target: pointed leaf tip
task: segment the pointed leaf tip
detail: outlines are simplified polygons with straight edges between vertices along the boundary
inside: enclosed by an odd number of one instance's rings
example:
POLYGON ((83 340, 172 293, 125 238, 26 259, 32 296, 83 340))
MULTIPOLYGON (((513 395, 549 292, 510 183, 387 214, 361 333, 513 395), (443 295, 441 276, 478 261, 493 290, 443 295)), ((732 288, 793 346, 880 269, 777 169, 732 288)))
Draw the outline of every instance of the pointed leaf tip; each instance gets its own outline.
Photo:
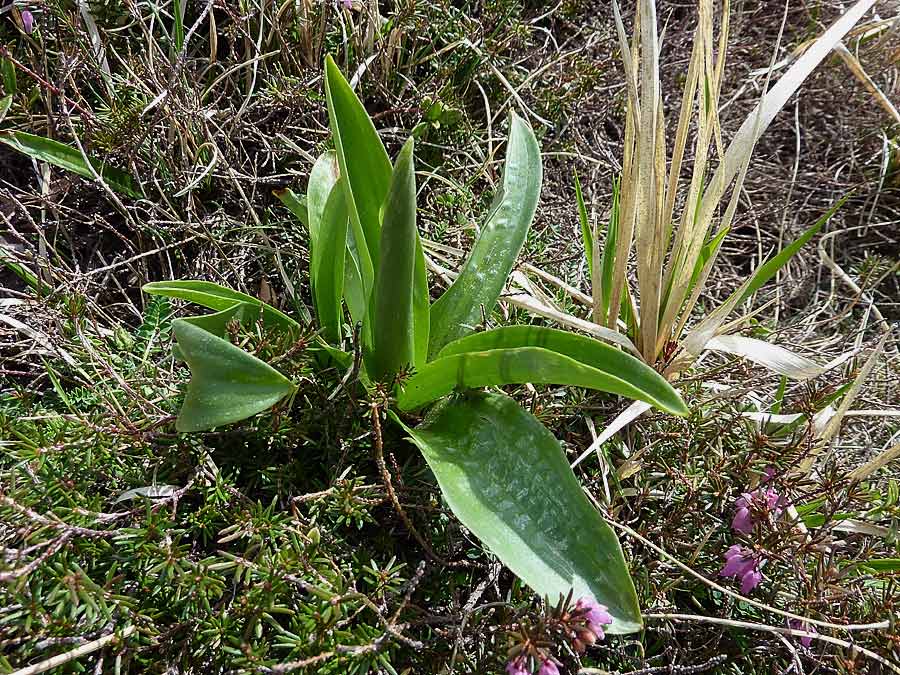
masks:
POLYGON ((274 368, 223 339, 187 321, 179 319, 172 324, 180 351, 191 370, 191 379, 188 385, 183 406, 176 422, 176 430, 183 432, 201 431, 246 419, 269 408, 294 391, 295 385, 274 368))

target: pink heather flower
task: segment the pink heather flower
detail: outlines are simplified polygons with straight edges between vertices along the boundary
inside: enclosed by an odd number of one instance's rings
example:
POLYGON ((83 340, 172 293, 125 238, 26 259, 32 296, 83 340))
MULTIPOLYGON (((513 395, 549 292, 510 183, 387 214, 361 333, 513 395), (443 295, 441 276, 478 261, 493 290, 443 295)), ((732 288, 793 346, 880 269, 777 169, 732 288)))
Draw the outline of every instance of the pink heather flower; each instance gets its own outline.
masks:
POLYGON ((352 0, 338 0, 338 3, 346 9, 349 10, 353 9, 352 8, 352 0))
POLYGON ((20 14, 23 26, 24 31, 28 34, 32 34, 34 27, 34 18, 32 13, 28 10, 22 10, 20 14))
POLYGON ((524 657, 520 656, 510 660, 507 664, 506 669, 507 675, 531 675, 529 670, 526 669, 524 657))
POLYGON ((561 675, 555 662, 549 658, 544 660, 539 670, 537 675, 561 675))
POLYGON ((575 610, 583 613, 588 629, 595 634, 598 639, 602 639, 606 636, 603 627, 612 623, 613 619, 609 613, 607 607, 589 598, 580 598, 576 603, 575 610))
POLYGON ((745 595, 752 591, 762 581, 762 574, 759 570, 760 561, 753 551, 740 545, 732 545, 725 554, 726 563, 720 572, 720 576, 727 577, 733 576, 741 579, 741 593, 745 595))
POLYGON ((732 527, 735 531, 745 534, 751 533, 756 522, 772 513, 777 518, 783 510, 783 498, 774 490, 770 488, 763 492, 759 489, 749 493, 744 493, 735 502, 736 511, 732 523, 732 527))
POLYGON ((749 534, 753 528, 753 519, 749 507, 749 501, 744 497, 750 497, 746 494, 737 500, 735 504, 737 508, 732 523, 732 528, 736 531, 745 534, 749 534))
MULTIPOLYGON (((813 634, 817 634, 817 631, 814 626, 805 623, 795 619, 791 619, 789 622, 789 627, 794 630, 801 630, 813 634)), ((813 639, 811 636, 800 636, 800 642, 803 647, 810 647, 813 639)))

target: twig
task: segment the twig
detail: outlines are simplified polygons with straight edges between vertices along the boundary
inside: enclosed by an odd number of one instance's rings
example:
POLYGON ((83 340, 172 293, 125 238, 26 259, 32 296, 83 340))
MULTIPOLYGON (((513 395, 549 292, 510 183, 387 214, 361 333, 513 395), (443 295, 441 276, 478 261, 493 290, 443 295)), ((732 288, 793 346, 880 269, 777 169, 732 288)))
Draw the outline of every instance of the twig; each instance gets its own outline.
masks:
POLYGON ((863 655, 885 666, 894 673, 900 674, 900 666, 892 663, 877 653, 848 641, 830 636, 797 629, 772 626, 765 624, 698 615, 670 613, 650 613, 642 615, 644 619, 657 620, 688 621, 702 622, 760 631, 803 638, 811 638, 840 646, 863 655))
POLYGON ((68 652, 55 656, 33 665, 15 671, 10 675, 34 675, 45 672, 103 648, 119 639, 124 639, 130 636, 138 629, 132 624, 119 633, 112 633, 80 646, 68 652))
MULTIPOLYGON (((727 655, 719 654, 709 659, 705 662, 701 664, 685 665, 670 665, 649 667, 618 674, 621 675, 692 675, 709 670, 727 661, 727 655)), ((584 668, 578 671, 579 675, 606 675, 608 671, 592 668, 584 668)))
POLYGON ((375 443, 375 459, 389 498, 400 518, 430 559, 440 565, 445 566, 459 566, 459 563, 453 563, 446 561, 436 554, 432 548, 415 527, 402 506, 393 487, 392 480, 384 459, 383 442, 380 418, 380 406, 373 402, 371 406, 371 416, 373 427, 375 443))

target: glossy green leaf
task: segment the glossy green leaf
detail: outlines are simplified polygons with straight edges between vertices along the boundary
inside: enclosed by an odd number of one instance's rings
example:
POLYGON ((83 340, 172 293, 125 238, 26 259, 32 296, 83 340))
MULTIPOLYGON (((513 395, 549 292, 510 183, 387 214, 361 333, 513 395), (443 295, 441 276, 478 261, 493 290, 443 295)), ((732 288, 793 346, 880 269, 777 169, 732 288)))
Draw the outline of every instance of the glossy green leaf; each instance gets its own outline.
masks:
POLYGON ((309 229, 311 244, 314 252, 318 247, 321 225, 327 203, 335 185, 338 183, 340 174, 335 151, 327 151, 320 156, 311 169, 307 189, 306 200, 309 217, 309 229))
POLYGON ((360 252, 355 239, 352 228, 347 232, 347 248, 345 256, 344 283, 344 298, 352 319, 354 323, 364 322, 368 311, 369 297, 363 277, 363 273, 360 261, 360 252))
POLYGON ((245 419, 269 408, 294 391, 295 387, 289 380, 271 366, 202 328, 182 320, 175 320, 172 325, 181 353, 191 369, 191 379, 188 385, 183 406, 176 422, 176 428, 183 432, 206 430, 245 419))
POLYGON ((252 313, 253 306, 246 303, 236 303, 230 307, 218 312, 184 318, 180 320, 203 329, 218 337, 224 338, 229 324, 233 321, 244 322, 245 318, 249 318, 244 312, 252 313))
POLYGON ((534 417, 505 395, 487 394, 452 400, 435 409, 423 425, 407 431, 429 464, 453 513, 511 570, 541 596, 553 603, 572 590, 574 598, 592 597, 607 607, 614 620, 607 630, 613 634, 639 631, 642 625, 638 601, 619 542, 611 528, 586 498, 556 438, 534 417))
MULTIPOLYGON (((655 370, 640 360, 606 343, 572 332, 538 326, 519 325, 499 328, 471 335, 451 343, 440 352, 439 358, 476 352, 536 347, 567 357, 585 366, 602 372, 613 381, 606 385, 611 387, 615 381, 621 382, 626 389, 617 391, 601 386, 582 385, 591 388, 608 391, 647 402, 662 410, 680 415, 686 414, 688 410, 677 391, 655 370)), ((540 380, 546 383, 567 384, 563 379, 540 380)), ((539 380, 527 380, 535 384, 539 380)))
MULTIPOLYGON (((237 303, 222 311, 208 314, 186 317, 180 320, 200 328, 219 338, 225 338, 229 323, 236 321, 245 323, 256 319, 250 315, 258 315, 258 307, 254 313, 253 306, 246 303, 237 303)), ((181 361, 185 360, 178 343, 173 346, 173 355, 175 359, 181 361)))
POLYGON ((772 258, 758 267, 742 294, 737 304, 741 304, 772 278, 798 251, 804 245, 829 221, 834 214, 849 198, 849 194, 843 197, 836 203, 815 223, 802 234, 772 258))
POLYGON ((684 415, 687 409, 677 393, 654 371, 640 361, 606 344, 564 331, 526 326, 517 326, 489 331, 464 338, 450 345, 450 351, 422 367, 406 381, 397 398, 398 406, 403 410, 411 410, 436 400, 452 392, 481 387, 523 383, 569 385, 604 391, 646 402, 668 412, 684 415))
POLYGON ((335 344, 340 343, 343 320, 342 302, 344 286, 346 243, 348 227, 348 216, 343 184, 337 183, 332 188, 324 208, 319 225, 319 234, 317 246, 319 254, 314 257, 312 273, 314 298, 318 317, 325 339, 335 344))
POLYGON ((513 112, 502 183, 496 195, 491 212, 470 255, 456 280, 434 304, 431 309, 431 330, 429 354, 432 358, 447 344, 471 332, 482 319, 482 306, 487 313, 492 311, 502 291, 524 241, 535 212, 541 188, 542 174, 540 150, 533 132, 527 123, 513 112))
POLYGON ((415 331, 413 307, 417 232, 416 227, 416 191, 413 156, 414 142, 411 137, 404 145, 397 159, 385 205, 381 232, 380 253, 372 302, 373 310, 370 316, 372 324, 372 343, 366 354, 367 373, 375 380, 386 381, 415 361, 415 331))
POLYGON ((374 267, 379 257, 381 208, 388 191, 392 170, 391 162, 367 112, 329 54, 326 58, 325 73, 325 90, 330 122, 340 170, 340 177, 347 188, 348 209, 358 252, 358 262, 367 297, 371 291, 374 281, 374 267))
POLYGON ((153 282, 143 285, 142 290, 149 294, 183 299, 205 307, 219 311, 228 309, 236 303, 242 302, 261 309, 263 321, 268 325, 273 326, 289 331, 297 332, 300 328, 300 324, 275 308, 258 299, 211 282, 192 280, 174 280, 172 281, 153 282))
POLYGON ((131 197, 138 198, 143 197, 138 184, 130 174, 91 157, 89 166, 78 149, 51 139, 19 131, 0 131, 0 142, 21 153, 40 161, 44 161, 94 181, 94 172, 100 175, 108 186, 114 190, 131 197))

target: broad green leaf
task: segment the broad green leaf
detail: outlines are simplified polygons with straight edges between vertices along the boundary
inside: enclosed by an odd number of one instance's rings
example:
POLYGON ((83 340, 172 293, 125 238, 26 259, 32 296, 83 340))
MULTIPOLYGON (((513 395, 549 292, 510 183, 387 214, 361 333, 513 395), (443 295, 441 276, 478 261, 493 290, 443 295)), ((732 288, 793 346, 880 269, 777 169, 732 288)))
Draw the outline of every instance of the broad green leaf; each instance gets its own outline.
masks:
POLYGON ((414 289, 417 234, 416 225, 416 191, 413 156, 414 142, 411 137, 404 145, 398 157, 385 204, 380 243, 380 251, 370 318, 372 325, 372 344, 366 355, 367 372, 375 381, 386 381, 415 361, 414 289))
POLYGON ((141 290, 150 294, 183 299, 205 307, 219 311, 227 309, 239 301, 260 308, 264 322, 269 325, 278 327, 284 330, 298 332, 300 328, 300 324, 291 318, 270 305, 264 303, 258 299, 211 282, 192 280, 175 280, 171 281, 153 282, 144 285, 141 290))
MULTIPOLYGON (((180 319, 204 330, 219 338, 225 338, 229 323, 234 320, 245 324, 250 321, 253 314, 258 315, 258 307, 254 313, 253 306, 244 303, 235 303, 234 305, 222 311, 209 314, 187 317, 180 319)), ((183 361, 184 357, 177 343, 173 347, 173 355, 176 360, 183 361)))
POLYGON ((307 189, 306 199, 309 216, 309 226, 311 246, 314 250, 318 248, 318 243, 322 221, 328 199, 339 179, 339 171, 336 153, 332 151, 328 151, 319 156, 310 173, 307 189))
POLYGON ((593 237, 586 207, 584 202, 582 188, 577 171, 574 171, 574 182, 576 199, 584 249, 589 271, 589 276, 593 276, 593 237))
POLYGON ((183 406, 176 422, 176 428, 183 432, 200 431, 243 420, 267 409, 294 391, 295 386, 274 368, 230 343, 197 326, 183 320, 175 320, 172 325, 181 353, 191 369, 191 379, 188 385, 183 406))
POLYGON ((456 280, 434 304, 431 309, 431 330, 429 356, 433 358, 445 345, 471 332, 482 319, 482 306, 487 313, 492 311, 502 291, 524 241, 535 212, 541 188, 542 174, 540 150, 533 132, 527 123, 513 112, 502 183, 495 197, 493 208, 470 255, 456 280))
POLYGON ((369 297, 363 279, 363 274, 360 261, 360 252, 356 243, 352 228, 347 233, 347 250, 345 256, 344 285, 344 297, 352 319, 356 323, 364 322, 367 312, 369 297))
MULTIPOLYGON (((562 354, 539 347, 516 347, 462 353, 438 358, 421 367, 418 372, 408 379, 398 394, 397 403, 401 410, 413 410, 455 391, 499 385, 532 383, 576 386, 604 391, 647 402, 660 407, 664 407, 646 392, 629 382, 602 369, 589 366, 562 354)), ((673 408, 670 412, 685 414, 684 408, 673 408)))
POLYGON ((552 603, 572 591, 574 599, 589 597, 607 606, 614 620, 607 630, 611 633, 626 633, 641 630, 641 613, 621 547, 613 531, 584 494, 556 438, 538 420, 505 395, 488 394, 452 400, 435 409, 423 425, 407 431, 426 458, 452 511, 502 562, 537 593, 552 603))
POLYGON ((575 333, 537 326, 510 326, 474 334, 453 342, 441 351, 437 360, 423 367, 407 384, 407 395, 412 396, 411 388, 426 384, 451 390, 456 386, 485 386, 510 383, 524 383, 569 384, 606 391, 647 402, 665 411, 681 415, 689 412, 680 396, 661 375, 641 361, 610 345, 575 333), (506 352, 515 352, 523 357, 522 364, 511 364, 506 352), (453 357, 459 370, 453 371, 442 362, 453 357), (483 369, 482 373, 468 372, 479 361, 483 369), (465 385, 474 380, 488 381, 478 385, 465 385), (469 355, 476 356, 471 364, 464 358, 469 355), (534 372, 529 372, 529 366, 534 366, 534 372), (444 376, 450 380, 440 381, 444 376))
POLYGON ((848 193, 837 202, 818 220, 802 234, 772 258, 758 267, 751 278, 750 282, 743 291, 737 304, 740 304, 756 292, 776 274, 797 252, 803 246, 829 221, 836 211, 842 207, 850 196, 848 193))
POLYGON ((340 170, 340 178, 347 188, 348 209, 358 252, 358 262, 367 297, 371 291, 374 281, 374 269, 379 257, 381 207, 387 194, 392 171, 391 162, 368 114, 329 54, 325 66, 325 90, 330 122, 340 170))
POLYGON ((114 190, 131 197, 140 198, 142 194, 134 178, 126 172, 93 158, 90 159, 90 167, 78 149, 51 139, 19 131, 0 131, 0 141, 13 149, 39 161, 44 161, 94 181, 94 172, 100 175, 108 186, 114 190))
POLYGON ((224 310, 214 313, 183 318, 180 320, 189 323, 206 331, 220 338, 224 338, 229 324, 233 321, 244 322, 253 312, 254 307, 250 304, 241 302, 235 304, 224 310))
POLYGON ((334 344, 340 344, 343 319, 342 300, 343 296, 345 267, 346 241, 348 226, 348 216, 343 184, 337 183, 332 186, 319 223, 319 234, 317 248, 320 253, 313 258, 314 264, 312 271, 313 291, 318 318, 323 330, 323 337, 334 344))

